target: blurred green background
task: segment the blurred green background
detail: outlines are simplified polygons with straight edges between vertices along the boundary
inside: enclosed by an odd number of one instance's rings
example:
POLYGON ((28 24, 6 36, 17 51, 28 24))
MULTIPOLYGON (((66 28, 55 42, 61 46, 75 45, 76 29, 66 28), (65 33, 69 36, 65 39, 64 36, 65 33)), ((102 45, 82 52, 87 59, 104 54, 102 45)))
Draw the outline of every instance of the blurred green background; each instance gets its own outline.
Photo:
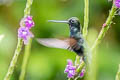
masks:
MULTIPOLYGON (((75 58, 76 54, 67 50, 51 48, 48 48, 37 43, 35 39, 36 38, 47 38, 54 37, 52 38, 63 37, 68 37, 69 35, 69 28, 67 24, 52 23, 48 23, 47 20, 52 20, 50 19, 59 20, 66 20, 69 18, 74 16, 79 18, 82 26, 83 25, 84 11, 84 0, 34 0, 32 7, 31 14, 32 15, 35 22, 35 26, 32 30, 35 36, 32 43, 32 47, 30 55, 28 67, 27 69, 26 80, 66 80, 66 74, 64 74, 64 69, 67 63, 66 59, 70 59, 75 60, 75 58)), ((8 67, 13 55, 17 42, 17 29, 19 28, 19 24, 20 20, 23 16, 26 0, 0 0, 0 34, 4 34, 5 35, 4 39, 0 43, 0 80, 3 80, 4 76, 7 71, 8 67)), ((102 42, 98 48, 96 58, 96 65, 97 69, 96 74, 96 80, 114 80, 118 67, 119 62, 120 64, 120 16, 116 16, 113 22, 117 24, 112 24, 112 26, 106 35, 102 42)), ((112 2, 108 2, 108 0, 90 0, 90 16, 89 25, 88 42, 90 46, 93 44, 100 30, 102 25, 105 21, 107 17, 112 4, 112 2)), ((24 50, 23 48, 21 54, 19 58, 16 68, 12 77, 11 80, 18 80, 20 72, 24 50)))

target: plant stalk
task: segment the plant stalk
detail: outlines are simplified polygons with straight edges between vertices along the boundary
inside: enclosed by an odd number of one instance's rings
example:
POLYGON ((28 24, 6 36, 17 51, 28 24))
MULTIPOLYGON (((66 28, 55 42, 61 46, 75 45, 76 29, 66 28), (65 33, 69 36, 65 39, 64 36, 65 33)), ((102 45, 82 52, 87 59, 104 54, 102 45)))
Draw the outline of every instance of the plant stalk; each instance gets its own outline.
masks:
POLYGON ((26 71, 26 68, 28 63, 30 52, 31 47, 32 39, 29 39, 29 41, 28 45, 25 46, 25 53, 23 59, 21 70, 21 74, 20 75, 19 80, 24 80, 26 71))
MULTIPOLYGON (((22 64, 21 71, 19 78, 19 80, 24 80, 26 72, 26 70, 27 66, 30 53, 31 46, 32 40, 32 38, 30 38, 27 45, 25 45, 25 51, 23 60, 22 64)), ((26 17, 30 15, 31 8, 33 1, 34 0, 27 0, 26 4, 26 8, 24 10, 24 17, 26 17)))
POLYGON ((23 43, 22 39, 18 38, 18 41, 16 49, 14 55, 12 59, 9 67, 5 77, 4 76, 4 80, 10 80, 10 78, 12 75, 14 71, 18 58, 20 54, 20 52, 22 48, 23 43))
POLYGON ((106 33, 110 27, 111 24, 114 17, 116 13, 116 9, 117 9, 115 6, 114 2, 113 0, 113 4, 108 17, 106 21, 102 27, 102 28, 95 42, 92 47, 92 51, 99 45, 101 41, 104 37, 106 33))
POLYGON ((84 6, 85 4, 84 11, 84 22, 83 33, 83 37, 86 39, 88 31, 88 27, 89 19, 89 0, 84 0, 84 6))

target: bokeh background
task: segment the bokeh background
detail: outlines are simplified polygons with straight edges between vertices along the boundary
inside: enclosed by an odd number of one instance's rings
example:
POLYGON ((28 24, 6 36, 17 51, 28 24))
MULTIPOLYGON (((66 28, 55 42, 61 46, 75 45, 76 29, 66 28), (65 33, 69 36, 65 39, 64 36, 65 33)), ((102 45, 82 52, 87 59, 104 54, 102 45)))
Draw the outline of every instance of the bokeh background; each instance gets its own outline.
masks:
MULTIPOLYGON (((67 63, 66 59, 70 59, 75 60, 75 58, 76 54, 67 50, 51 48, 48 48, 37 43, 35 39, 36 38, 47 38, 54 37, 52 38, 65 37, 69 37, 69 28, 67 24, 53 23, 48 23, 47 20, 52 20, 50 19, 59 20, 66 20, 69 18, 74 16, 79 18, 82 26, 83 25, 84 11, 84 0, 34 0, 32 7, 31 14, 32 15, 35 22, 35 26, 32 30, 35 36, 32 43, 32 47, 31 51, 28 65, 27 69, 26 80, 66 80, 66 74, 64 74, 64 69, 67 63)), ((4 39, 0 43, 0 80, 3 80, 4 76, 7 71, 8 67, 13 55, 17 42, 17 29, 19 28, 19 24, 20 20, 23 16, 26 0, 0 0, 0 34, 4 34, 5 35, 4 39)), ((96 76, 97 80, 114 80, 118 67, 118 65, 120 62, 120 15, 116 16, 113 22, 116 24, 112 24, 111 28, 110 28, 102 42, 98 48, 96 58, 96 76)), ((102 25, 105 21, 107 17, 112 4, 113 3, 106 0, 90 0, 90 16, 89 25, 88 42, 90 46, 93 44, 100 30, 102 25)), ((19 57, 17 65, 11 80, 18 80, 21 68, 22 60, 24 52, 23 48, 22 51, 19 57)))

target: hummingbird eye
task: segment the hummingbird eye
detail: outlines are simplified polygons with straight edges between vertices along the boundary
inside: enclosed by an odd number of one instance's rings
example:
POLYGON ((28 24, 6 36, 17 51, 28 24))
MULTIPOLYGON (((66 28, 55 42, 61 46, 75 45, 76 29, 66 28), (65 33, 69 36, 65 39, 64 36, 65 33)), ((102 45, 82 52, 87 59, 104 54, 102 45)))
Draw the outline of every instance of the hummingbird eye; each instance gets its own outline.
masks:
POLYGON ((75 21, 73 20, 69 21, 72 23, 75 23, 75 21))

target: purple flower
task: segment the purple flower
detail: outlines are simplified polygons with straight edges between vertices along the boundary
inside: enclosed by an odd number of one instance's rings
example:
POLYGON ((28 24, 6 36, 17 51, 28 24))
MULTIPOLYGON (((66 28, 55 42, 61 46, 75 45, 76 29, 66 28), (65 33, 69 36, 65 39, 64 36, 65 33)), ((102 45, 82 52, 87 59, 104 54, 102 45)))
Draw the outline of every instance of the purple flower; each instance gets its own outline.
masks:
POLYGON ((24 26, 30 29, 33 27, 34 27, 34 21, 32 20, 32 16, 28 16, 24 18, 23 18, 20 23, 20 26, 24 26))
POLYGON ((32 27, 34 27, 34 21, 32 20, 32 16, 27 16, 25 19, 25 26, 29 28, 30 29, 32 27))
POLYGON ((80 77, 83 77, 85 72, 85 69, 83 68, 80 74, 80 77))
POLYGON ((120 8, 120 0, 116 0, 115 3, 116 7, 119 8, 120 8))
POLYGON ((18 37, 23 39, 25 45, 26 43, 27 45, 29 38, 30 38, 34 37, 32 33, 30 31, 31 28, 34 27, 34 21, 32 20, 32 16, 28 16, 24 18, 22 18, 22 20, 20 22, 20 28, 18 30, 18 37))
POLYGON ((20 27, 18 30, 18 37, 23 39, 25 45, 26 43, 27 45, 29 38, 34 37, 32 33, 31 33, 27 27, 20 27))
POLYGON ((67 60, 68 63, 66 67, 64 72, 67 73, 67 77, 69 78, 73 78, 75 76, 76 72, 75 73, 76 68, 77 67, 73 66, 72 60, 67 60))

